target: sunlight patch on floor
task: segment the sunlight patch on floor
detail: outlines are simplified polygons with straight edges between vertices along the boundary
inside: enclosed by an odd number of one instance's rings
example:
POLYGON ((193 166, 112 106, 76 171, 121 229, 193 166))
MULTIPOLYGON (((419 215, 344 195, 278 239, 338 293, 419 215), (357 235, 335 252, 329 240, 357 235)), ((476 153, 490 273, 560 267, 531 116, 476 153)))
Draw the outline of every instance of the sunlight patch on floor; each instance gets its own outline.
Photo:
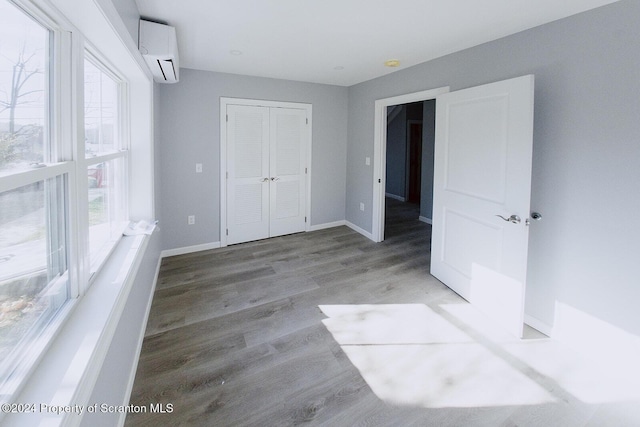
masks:
POLYGON ((554 402, 554 397, 538 384, 497 356, 462 330, 424 304, 394 304, 390 305, 324 305, 319 307, 328 318, 322 321, 376 395, 384 401, 391 404, 431 408, 500 406, 507 405, 531 405, 554 402))
POLYGON ((571 328, 571 333, 564 341, 576 340, 577 332, 588 330, 594 335, 584 338, 573 346, 540 336, 536 339, 517 340, 504 332, 469 304, 448 304, 439 306, 448 314, 455 318, 457 322, 465 325, 489 339, 507 353, 544 376, 582 402, 594 404, 636 401, 640 404, 640 354, 637 338, 626 335, 607 324, 575 309, 563 307, 563 319, 569 318, 572 323, 565 321, 565 328, 571 328), (620 349, 613 352, 609 349, 620 349))
POLYGON ((416 344, 472 342, 471 337, 447 321, 424 304, 363 304, 361 305, 321 305, 320 309, 328 318, 322 321, 329 330, 340 345, 356 344, 416 344))
POLYGON ((540 404, 554 401, 553 397, 537 384, 478 344, 468 343, 464 344, 395 345, 343 346, 344 351, 377 396, 388 403, 430 408, 473 407, 540 404))

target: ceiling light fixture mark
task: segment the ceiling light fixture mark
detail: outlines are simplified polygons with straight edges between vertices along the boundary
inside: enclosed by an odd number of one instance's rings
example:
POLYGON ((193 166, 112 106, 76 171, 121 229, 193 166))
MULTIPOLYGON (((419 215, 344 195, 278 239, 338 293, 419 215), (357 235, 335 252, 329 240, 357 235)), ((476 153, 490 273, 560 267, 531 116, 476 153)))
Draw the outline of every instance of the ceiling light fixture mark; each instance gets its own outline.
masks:
POLYGON ((238 50, 231 50, 229 53, 232 55, 237 56, 242 55, 243 52, 238 50))
POLYGON ((385 61, 384 64, 387 67, 397 67, 400 65, 400 61, 397 59, 392 59, 385 61))

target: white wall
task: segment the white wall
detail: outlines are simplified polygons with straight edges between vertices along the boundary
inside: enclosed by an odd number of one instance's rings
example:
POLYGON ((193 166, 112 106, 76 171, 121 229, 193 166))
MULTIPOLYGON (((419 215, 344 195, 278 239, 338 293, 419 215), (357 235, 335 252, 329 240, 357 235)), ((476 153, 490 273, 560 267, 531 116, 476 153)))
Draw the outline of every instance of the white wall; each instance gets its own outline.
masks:
POLYGON ((640 228, 637 218, 640 208, 640 1, 624 0, 619 2, 456 53, 349 88, 349 109, 346 219, 367 231, 371 231, 372 168, 364 165, 364 156, 373 156, 374 100, 444 86, 455 90, 527 74, 536 75, 532 207, 543 214, 543 220, 531 227, 528 285, 526 313, 549 325, 553 324, 556 303, 567 305, 635 335, 640 335, 640 321, 637 304, 640 299, 640 282, 637 265, 640 258, 640 228), (359 202, 365 202, 366 212, 359 211, 359 202))
MULTIPOLYGON (((128 396, 131 377, 136 372, 140 339, 144 332, 148 305, 152 297, 161 250, 162 230, 160 226, 152 235, 130 293, 94 388, 91 392, 90 402, 118 405, 129 404, 124 399, 128 396)), ((112 1, 127 27, 129 33, 121 33, 121 37, 134 37, 137 46, 137 7, 133 0, 112 1)), ((122 414, 98 412, 94 414, 85 414, 82 420, 82 426, 102 426, 109 427, 117 425, 122 414)), ((154 192, 153 197, 156 206, 160 205, 160 151, 155 148, 153 161, 154 167, 154 192)), ((159 105, 158 98, 154 96, 154 135, 159 134, 157 114, 159 105)), ((157 83, 153 89, 157 93, 157 83)))
POLYGON ((136 46, 138 45, 138 30, 140 15, 136 4, 134 0, 111 0, 118 11, 119 14, 136 46))
POLYGON ((160 100, 160 139, 163 202, 160 210, 163 232, 163 249, 175 249, 220 242, 220 211, 219 178, 220 126, 219 119, 220 97, 247 98, 312 104, 313 112, 311 186, 311 226, 345 219, 346 156, 347 102, 347 88, 335 86, 182 69, 179 84, 161 85, 159 92, 160 100), (196 224, 187 226, 187 215, 196 215, 196 224), (195 174, 195 163, 203 163, 203 173, 195 174))
MULTIPOLYGON (((89 401, 93 403, 105 403, 116 406, 129 404, 125 397, 129 396, 132 376, 136 373, 140 340, 146 326, 149 305, 153 296, 156 276, 160 260, 162 233, 162 228, 158 227, 152 236, 139 269, 133 286, 122 314, 108 352, 89 401)), ((97 427, 101 426, 108 427, 118 425, 118 421, 122 414, 104 412, 98 412, 92 414, 86 413, 81 421, 83 426, 97 427)), ((154 193, 156 206, 160 204, 160 178, 161 180, 159 150, 155 150, 154 159, 155 166, 154 179, 155 188, 154 193)), ((157 97, 154 97, 154 132, 157 136, 159 129, 157 115, 159 105, 157 97)), ((157 83, 153 89, 157 91, 157 83)))

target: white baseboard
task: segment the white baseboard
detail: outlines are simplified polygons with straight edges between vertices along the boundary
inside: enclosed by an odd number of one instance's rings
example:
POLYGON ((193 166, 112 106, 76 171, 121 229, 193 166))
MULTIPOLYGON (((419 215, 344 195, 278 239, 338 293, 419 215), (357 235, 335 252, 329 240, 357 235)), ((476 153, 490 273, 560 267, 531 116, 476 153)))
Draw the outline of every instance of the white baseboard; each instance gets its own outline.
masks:
POLYGON ((419 216, 419 221, 432 225, 432 219, 423 216, 419 216))
POLYGON ((339 221, 335 221, 333 222, 314 225, 309 227, 308 231, 315 231, 342 226, 346 225, 346 221, 345 220, 341 220, 339 221))
MULTIPOLYGON (((221 242, 211 242, 213 243, 202 244, 185 247, 163 250, 161 253, 161 258, 163 258, 191 253, 208 250, 221 248, 221 242)), ((343 220, 333 222, 314 225, 309 227, 308 231, 315 231, 330 228, 347 225, 347 221, 343 220)), ((358 233, 359 231, 354 228, 358 233)))
POLYGON ((211 242, 213 243, 202 244, 172 249, 166 250, 161 251, 161 258, 191 253, 208 250, 221 248, 220 242, 211 242))
POLYGON ((552 336, 553 327, 538 319, 532 316, 525 314, 524 319, 524 323, 529 326, 546 335, 550 337, 552 336))
POLYGON ((406 200, 406 198, 404 197, 389 193, 385 193, 385 197, 387 197, 403 202, 407 201, 406 200))
POLYGON ((347 220, 345 225, 355 231, 371 240, 374 240, 372 234, 352 223, 348 221, 347 220))

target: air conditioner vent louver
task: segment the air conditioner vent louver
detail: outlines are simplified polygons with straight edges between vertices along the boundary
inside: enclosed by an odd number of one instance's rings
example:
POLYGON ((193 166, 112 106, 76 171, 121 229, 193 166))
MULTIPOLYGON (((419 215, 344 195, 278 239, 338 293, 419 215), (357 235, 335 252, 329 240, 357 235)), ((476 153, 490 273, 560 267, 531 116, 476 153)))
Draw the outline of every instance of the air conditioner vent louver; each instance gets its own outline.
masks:
POLYGON ((177 74, 175 70, 174 65, 172 60, 157 60, 157 63, 161 71, 162 75, 164 81, 177 81, 177 74))
POLYGON ((175 83, 179 81, 179 61, 175 28, 170 26, 149 21, 144 20, 140 20, 139 41, 139 49, 142 54, 154 77, 154 81, 161 83, 175 83))

